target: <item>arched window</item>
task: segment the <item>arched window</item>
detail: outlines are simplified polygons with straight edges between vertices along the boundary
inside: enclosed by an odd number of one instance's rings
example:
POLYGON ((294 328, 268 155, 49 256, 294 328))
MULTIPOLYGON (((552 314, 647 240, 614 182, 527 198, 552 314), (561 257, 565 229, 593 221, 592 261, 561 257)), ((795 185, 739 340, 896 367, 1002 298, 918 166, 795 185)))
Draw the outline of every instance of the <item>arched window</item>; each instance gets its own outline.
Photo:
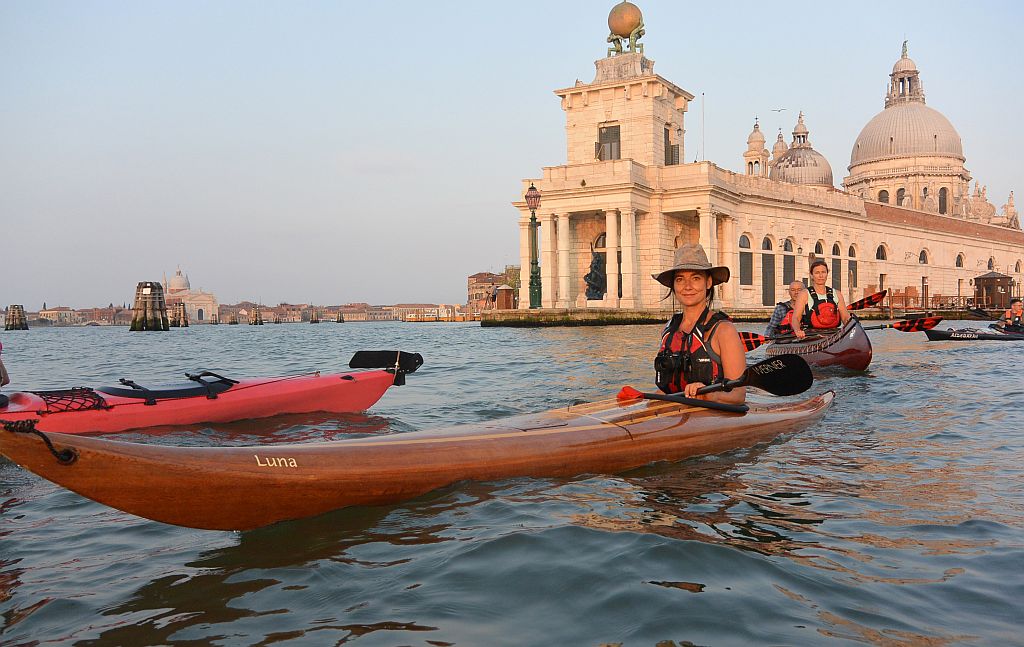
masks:
POLYGON ((762 305, 770 306, 775 304, 775 286, 776 282, 775 271, 775 258, 774 254, 770 253, 773 248, 773 244, 770 238, 766 236, 762 242, 762 250, 766 253, 763 253, 761 258, 762 270, 762 305))
POLYGON ((876 260, 887 260, 887 256, 886 251, 884 245, 879 245, 876 250, 876 260))
POLYGON ((878 202, 889 204, 889 192, 886 190, 881 190, 878 195, 878 202))
POLYGON ((814 253, 819 256, 823 255, 823 246, 821 241, 818 241, 815 245, 814 253))
POLYGON ((788 238, 783 241, 783 251, 787 253, 783 257, 783 282, 787 285, 795 280, 795 274, 796 258, 793 254, 794 249, 793 242, 788 238))
POLYGON ((897 189, 896 198, 896 205, 903 206, 905 197, 905 193, 906 193, 904 188, 897 189))
POLYGON ((740 250, 739 255, 739 284, 749 286, 753 285, 753 256, 751 250, 751 245, 750 238, 745 234, 740 236, 739 241, 739 246, 740 250))
POLYGON ((964 257, 963 253, 959 253, 957 257, 955 262, 955 266, 958 268, 963 268, 964 266, 964 257))
POLYGON ((938 204, 939 202, 939 213, 945 215, 948 213, 948 189, 945 187, 941 187, 939 191, 938 204))
POLYGON ((598 235, 595 241, 594 245, 595 249, 606 249, 606 234, 607 233, 603 232, 598 235))
POLYGON ((856 258, 856 251, 855 246, 851 245, 848 250, 848 256, 851 258, 856 258))
POLYGON ((994 270, 995 264, 994 258, 990 258, 988 261, 987 267, 990 271, 994 270))
POLYGON ((928 264, 929 261, 927 251, 922 249, 919 255, 919 264, 928 264))
POLYGON ((1021 273, 1022 269, 1022 263, 1019 259, 1016 263, 1015 268, 1015 273, 1021 273))
POLYGON ((832 250, 832 255, 835 256, 841 256, 841 249, 838 243, 834 243, 832 250))

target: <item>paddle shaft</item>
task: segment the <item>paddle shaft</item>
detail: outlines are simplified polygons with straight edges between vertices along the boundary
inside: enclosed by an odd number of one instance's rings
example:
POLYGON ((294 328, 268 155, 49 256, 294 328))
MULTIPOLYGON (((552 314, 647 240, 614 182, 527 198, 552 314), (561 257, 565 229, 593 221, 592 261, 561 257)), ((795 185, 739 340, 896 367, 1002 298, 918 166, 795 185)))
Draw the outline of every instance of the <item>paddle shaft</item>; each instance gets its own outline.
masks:
POLYGON ((652 393, 641 393, 643 399, 664 401, 682 404, 697 407, 736 413, 746 413, 750 408, 745 404, 730 404, 707 400, 696 399, 678 395, 668 395, 652 393))

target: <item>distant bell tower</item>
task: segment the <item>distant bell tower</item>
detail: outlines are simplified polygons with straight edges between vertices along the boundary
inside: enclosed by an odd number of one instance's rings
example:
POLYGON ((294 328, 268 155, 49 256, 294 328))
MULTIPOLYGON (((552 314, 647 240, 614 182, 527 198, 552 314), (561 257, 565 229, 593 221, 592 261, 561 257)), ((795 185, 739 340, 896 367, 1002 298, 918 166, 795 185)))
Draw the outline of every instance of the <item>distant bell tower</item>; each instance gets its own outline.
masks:
POLYGON ((760 130, 757 118, 755 118, 755 123, 752 131, 747 140, 747 150, 743 155, 745 166, 745 174, 755 176, 764 177, 768 177, 769 161, 769 152, 765 147, 766 140, 763 134, 760 130))
POLYGON ((664 166, 678 164, 685 159, 683 137, 685 132, 683 118, 693 95, 653 73, 654 62, 644 56, 643 45, 637 42, 645 34, 641 11, 636 5, 624 0, 613 8, 608 17, 609 30, 607 56, 595 62, 596 72, 594 80, 588 84, 577 80, 574 86, 555 91, 566 114, 567 164, 572 165, 622 159, 630 159, 647 166, 664 166))

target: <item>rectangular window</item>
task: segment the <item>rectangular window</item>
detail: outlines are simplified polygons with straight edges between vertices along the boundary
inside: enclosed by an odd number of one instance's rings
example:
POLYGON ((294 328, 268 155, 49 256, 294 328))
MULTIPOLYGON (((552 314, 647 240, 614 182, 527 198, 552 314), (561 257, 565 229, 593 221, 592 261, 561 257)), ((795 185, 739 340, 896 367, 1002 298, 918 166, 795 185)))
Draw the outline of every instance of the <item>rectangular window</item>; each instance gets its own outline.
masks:
POLYGON ((855 260, 850 260, 848 263, 849 269, 850 288, 858 288, 857 261, 855 260))
POLYGON ((753 286, 753 269, 752 252, 740 252, 739 255, 740 277, 740 285, 744 285, 753 286))
POLYGON ((795 271, 796 257, 791 255, 785 255, 783 258, 783 282, 788 288, 789 284, 795 281, 795 271))
POLYGON ((613 126, 601 127, 599 130, 599 139, 595 146, 595 157, 601 161, 621 159, 620 154, 620 126, 613 126))
POLYGON ((835 290, 842 290, 841 263, 841 259, 836 258, 832 260, 832 288, 835 290))

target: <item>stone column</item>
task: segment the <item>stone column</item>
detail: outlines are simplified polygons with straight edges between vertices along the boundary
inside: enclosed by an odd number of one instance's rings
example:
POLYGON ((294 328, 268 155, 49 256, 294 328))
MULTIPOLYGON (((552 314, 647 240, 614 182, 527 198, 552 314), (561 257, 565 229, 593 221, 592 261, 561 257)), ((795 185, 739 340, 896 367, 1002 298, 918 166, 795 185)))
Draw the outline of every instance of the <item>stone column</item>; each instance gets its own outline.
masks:
POLYGON ((555 214, 551 213, 539 215, 541 244, 540 254, 542 290, 541 301, 541 308, 555 308, 558 287, 554 281, 557 275, 556 250, 556 236, 554 224, 555 214))
POLYGON ((719 244, 717 238, 717 219, 716 214, 708 209, 698 209, 699 223, 699 241, 713 265, 717 265, 719 244))
POLYGON ((519 300, 519 309, 529 309, 530 302, 529 285, 530 259, 529 222, 528 212, 525 218, 521 218, 519 222, 520 232, 520 277, 519 300))
POLYGON ((605 212, 606 220, 606 259, 607 291, 605 297, 604 304, 609 307, 618 307, 619 303, 618 292, 619 277, 620 273, 618 259, 619 244, 618 225, 618 211, 614 209, 605 212))
POLYGON ((623 293, 621 307, 630 308, 636 308, 639 304, 637 243, 636 220, 636 211, 629 206, 620 210, 621 218, 622 275, 623 293))
POLYGON ((570 217, 567 213, 557 215, 557 233, 558 297, 555 307, 568 308, 572 307, 573 296, 570 291, 570 217))
POLYGON ((720 306, 724 308, 735 308, 738 294, 739 268, 738 245, 736 233, 736 221, 734 217, 722 213, 723 231, 722 249, 721 257, 722 263, 730 268, 730 281, 722 285, 722 302, 720 306))

